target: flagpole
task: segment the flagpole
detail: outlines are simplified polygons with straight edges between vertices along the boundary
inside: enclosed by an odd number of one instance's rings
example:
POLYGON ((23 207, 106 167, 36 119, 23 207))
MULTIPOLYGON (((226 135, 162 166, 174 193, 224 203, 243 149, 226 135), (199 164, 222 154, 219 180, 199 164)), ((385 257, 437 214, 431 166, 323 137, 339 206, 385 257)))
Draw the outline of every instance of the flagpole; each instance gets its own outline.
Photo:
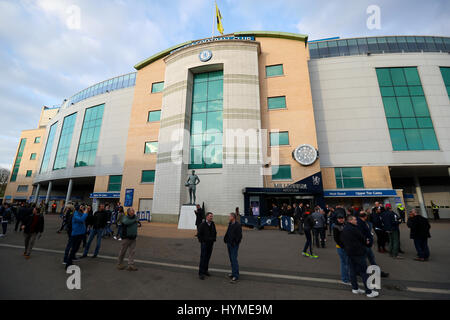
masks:
POLYGON ((214 1, 214 13, 213 18, 212 33, 212 40, 214 37, 215 26, 216 16, 216 1, 214 1))

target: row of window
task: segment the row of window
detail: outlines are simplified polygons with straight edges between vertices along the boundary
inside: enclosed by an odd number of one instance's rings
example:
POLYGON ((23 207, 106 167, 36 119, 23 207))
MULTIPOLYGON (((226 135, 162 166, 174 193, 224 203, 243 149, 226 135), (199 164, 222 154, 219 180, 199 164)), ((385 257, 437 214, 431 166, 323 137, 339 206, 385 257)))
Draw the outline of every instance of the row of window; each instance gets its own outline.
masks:
POLYGON ((450 52, 450 38, 446 37, 416 36, 392 36, 388 37, 375 37, 351 39, 333 40, 309 43, 309 50, 311 59, 339 56, 357 55, 371 53, 390 53, 413 52, 450 52))
MULTIPOLYGON (((121 191, 122 181, 122 175, 110 175, 109 178, 107 190, 109 192, 119 192, 121 191)), ((143 170, 141 173, 141 183, 154 183, 155 179, 155 170, 143 170)))

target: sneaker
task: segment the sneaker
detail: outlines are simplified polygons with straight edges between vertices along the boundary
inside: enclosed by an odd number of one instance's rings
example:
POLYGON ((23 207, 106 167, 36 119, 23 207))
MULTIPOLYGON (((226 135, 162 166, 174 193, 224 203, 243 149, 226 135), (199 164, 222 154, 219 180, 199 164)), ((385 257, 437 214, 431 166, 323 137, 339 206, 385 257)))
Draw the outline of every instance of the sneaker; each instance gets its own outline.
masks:
POLYGON ((313 254, 312 255, 311 253, 310 258, 316 259, 319 257, 317 255, 313 254))
POLYGON ((130 265, 131 266, 128 266, 127 270, 130 271, 136 271, 139 269, 134 266, 130 265))
POLYGON ((231 278, 230 283, 232 283, 233 284, 238 282, 238 279, 236 277, 232 277, 234 278, 231 278))
POLYGON ((351 283, 348 281, 349 282, 341 281, 342 284, 346 285, 351 286, 351 283))
POLYGON ((117 240, 117 237, 116 236, 112 237, 116 240, 117 240))
POLYGON ((374 298, 378 296, 379 296, 379 292, 372 290, 371 293, 367 294, 366 296, 369 298, 374 298))
POLYGON ((310 257, 310 254, 305 252, 302 252, 302 255, 306 257, 310 257))
POLYGON ((393 258, 397 259, 404 259, 404 257, 398 255, 393 258))
POLYGON ((365 294, 365 291, 361 289, 357 289, 357 290, 352 289, 352 293, 355 294, 365 294))
POLYGON ((68 263, 63 261, 62 264, 65 265, 68 263))
POLYGON ((118 241, 122 241, 122 238, 119 238, 118 241))
POLYGON ((127 267, 121 264, 118 264, 117 267, 118 270, 123 270, 127 267))

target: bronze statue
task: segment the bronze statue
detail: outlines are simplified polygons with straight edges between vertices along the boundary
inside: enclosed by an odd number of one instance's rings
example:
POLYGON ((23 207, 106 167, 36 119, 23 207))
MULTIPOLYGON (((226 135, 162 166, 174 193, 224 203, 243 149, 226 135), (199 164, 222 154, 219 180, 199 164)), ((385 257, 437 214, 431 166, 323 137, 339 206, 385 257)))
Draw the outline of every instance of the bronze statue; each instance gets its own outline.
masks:
POLYGON ((196 185, 200 183, 200 179, 198 177, 195 173, 195 170, 192 170, 192 172, 187 181, 185 184, 185 186, 189 188, 189 192, 190 200, 189 204, 195 204, 196 198, 196 185))

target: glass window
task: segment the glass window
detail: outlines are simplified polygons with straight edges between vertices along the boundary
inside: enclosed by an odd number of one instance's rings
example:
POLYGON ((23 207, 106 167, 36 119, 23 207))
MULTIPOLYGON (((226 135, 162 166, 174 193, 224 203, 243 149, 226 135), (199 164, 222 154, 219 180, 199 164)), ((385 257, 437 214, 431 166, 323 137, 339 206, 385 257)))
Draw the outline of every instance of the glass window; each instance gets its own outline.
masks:
POLYGON ((436 51, 440 51, 444 52, 445 50, 445 46, 442 38, 438 37, 434 37, 434 41, 436 46, 436 51))
POLYGON ((329 57, 339 56, 339 50, 336 41, 328 41, 329 57))
MULTIPOLYGON (((222 156, 223 108, 223 71, 215 71, 206 73, 194 74, 194 80, 192 106, 191 126, 190 131, 191 135, 190 156, 189 169, 204 168, 222 168, 222 156)), ((267 75, 272 76, 276 74, 277 69, 266 69, 267 75)))
POLYGON ((418 50, 420 51, 424 51, 428 50, 426 48, 425 40, 424 37, 414 37, 416 38, 416 42, 418 50))
POLYGON ((339 50, 340 56, 346 56, 350 54, 349 52, 349 48, 347 44, 347 40, 338 40, 337 42, 339 50))
POLYGON ((387 37, 387 41, 389 49, 389 52, 394 53, 399 52, 401 51, 397 43, 396 37, 387 37))
POLYGON ((32 175, 32 170, 27 170, 26 173, 26 177, 31 177, 32 175))
POLYGON ((387 41, 385 37, 376 37, 378 45, 380 51, 387 52, 389 51, 388 44, 387 46, 387 41))
POLYGON ((35 143, 40 143, 41 139, 41 137, 35 137, 34 142, 35 143))
POLYGON ((156 141, 152 141, 154 142, 146 142, 145 145, 144 152, 145 154, 156 153, 158 152, 158 142, 156 141))
POLYGON ((53 170, 63 169, 67 167, 67 162, 71 144, 74 127, 76 120, 76 113, 65 117, 64 120, 63 125, 60 136, 54 163, 53 170))
POLYGON ((368 51, 374 53, 378 53, 381 51, 378 48, 378 46, 376 38, 367 38, 368 46, 368 51))
POLYGON ((156 82, 158 83, 153 83, 152 86, 151 92, 154 93, 158 93, 163 91, 164 87, 164 82, 156 82))
POLYGON ((266 77, 269 77, 280 76, 284 74, 283 71, 283 65, 281 64, 277 65, 269 66, 266 66, 266 77))
POLYGON ((91 166, 95 165, 96 155, 98 145, 102 122, 104 110, 104 104, 97 106, 86 109, 85 114, 83 125, 81 132, 80 141, 76 158, 75 167, 91 166))
POLYGON ((329 57, 328 47, 327 42, 319 42, 318 45, 319 50, 319 54, 321 58, 325 57, 329 57))
POLYGON ((444 84, 445 84, 449 98, 450 100, 450 67, 442 67, 440 68, 444 84))
POLYGON ((113 176, 109 176, 109 180, 107 192, 118 192, 121 190, 122 180, 122 175, 111 175, 113 176))
POLYGON ((416 42, 415 37, 411 36, 407 36, 406 39, 408 47, 408 51, 411 52, 418 52, 420 51, 418 47, 416 42))
POLYGON ((359 38, 361 39, 357 39, 357 41, 359 49, 360 54, 366 54, 368 50, 367 39, 365 38, 359 38))
POLYGON ((424 51, 431 52, 436 52, 437 50, 436 45, 435 45, 433 37, 425 37, 426 50, 424 51))
POLYGON ((270 135, 270 145, 272 146, 289 145, 289 133, 287 132, 271 132, 270 135))
POLYGON ((156 110, 158 111, 150 111, 148 115, 148 122, 155 122, 160 121, 161 115, 161 110, 156 110))
POLYGON ((397 41, 399 48, 400 51, 406 52, 408 51, 408 47, 406 37, 397 37, 397 41))
POLYGON ((397 151, 416 150, 439 150, 439 148, 430 116, 428 106, 424 94, 419 75, 416 67, 406 67, 404 68, 380 68, 376 69, 379 84, 392 144, 393 150, 397 151))
POLYGON ((290 180, 292 179, 291 170, 291 166, 289 165, 282 165, 278 166, 272 166, 272 180, 290 180))
POLYGON ((25 193, 28 192, 28 185, 19 185, 17 188, 17 192, 21 193, 25 193))
POLYGON ((284 96, 280 96, 282 97, 269 97, 268 100, 268 109, 272 110, 277 109, 285 109, 286 107, 286 97, 284 96))
POLYGON ((31 153, 30 160, 36 160, 36 155, 38 154, 34 153, 31 153))
POLYGON ((155 179, 155 170, 143 170, 142 172, 141 179, 141 183, 154 183, 155 179))
POLYGON ((364 188, 364 184, 363 179, 361 167, 348 167, 346 168, 335 168, 335 172, 336 182, 337 188, 364 188))
POLYGON ((26 138, 22 138, 20 142, 17 155, 14 163, 10 181, 13 182, 15 182, 16 181, 20 165, 27 139, 26 138))
POLYGON ((45 150, 43 155, 43 159, 41 164, 40 173, 46 172, 47 171, 50 159, 51 151, 53 144, 56 132, 57 126, 57 122, 50 127, 49 133, 47 139, 45 150))
POLYGON ((317 43, 310 43, 308 44, 310 55, 310 57, 314 59, 315 58, 319 58, 320 56, 319 57, 318 47, 317 43))

